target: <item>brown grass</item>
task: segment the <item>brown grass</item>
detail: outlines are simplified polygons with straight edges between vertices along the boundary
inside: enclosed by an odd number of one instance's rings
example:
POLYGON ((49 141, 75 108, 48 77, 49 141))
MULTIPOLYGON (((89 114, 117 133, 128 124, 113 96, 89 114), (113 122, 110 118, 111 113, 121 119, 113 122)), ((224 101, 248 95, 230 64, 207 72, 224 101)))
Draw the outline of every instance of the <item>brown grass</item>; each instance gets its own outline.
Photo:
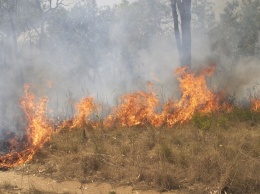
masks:
POLYGON ((154 188, 162 191, 183 189, 189 193, 209 193, 210 190, 216 190, 228 193, 258 193, 260 190, 260 134, 259 115, 245 112, 241 113, 234 112, 227 115, 216 115, 210 116, 196 115, 191 123, 184 125, 180 125, 170 129, 166 128, 143 127, 112 129, 107 130, 101 129, 92 129, 88 127, 71 131, 65 129, 61 132, 53 136, 51 140, 39 152, 26 170, 32 173, 51 177, 59 180, 72 179, 77 179, 83 183, 94 182, 110 182, 117 185, 130 185, 137 189, 154 188))

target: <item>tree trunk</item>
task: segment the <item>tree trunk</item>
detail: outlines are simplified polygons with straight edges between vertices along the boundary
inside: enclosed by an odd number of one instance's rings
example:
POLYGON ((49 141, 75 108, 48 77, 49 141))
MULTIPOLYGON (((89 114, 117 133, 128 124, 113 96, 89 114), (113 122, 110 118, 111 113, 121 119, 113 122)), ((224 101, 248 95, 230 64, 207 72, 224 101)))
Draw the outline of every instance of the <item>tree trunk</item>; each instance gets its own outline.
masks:
POLYGON ((183 64, 182 47, 180 36, 179 27, 178 15, 177 10, 177 2, 178 1, 175 0, 171 1, 172 12, 174 21, 174 30, 176 42, 179 55, 180 64, 183 64))
POLYGON ((191 67, 191 0, 183 0, 182 3, 181 23, 182 33, 182 46, 183 60, 183 64, 188 66, 191 67))
POLYGON ((191 67, 191 0, 171 0, 171 4, 173 17, 174 21, 174 29, 177 46, 179 53, 181 67, 185 65, 191 67), (181 37, 180 39, 179 24, 178 15, 177 10, 177 6, 180 14, 181 30, 181 37))

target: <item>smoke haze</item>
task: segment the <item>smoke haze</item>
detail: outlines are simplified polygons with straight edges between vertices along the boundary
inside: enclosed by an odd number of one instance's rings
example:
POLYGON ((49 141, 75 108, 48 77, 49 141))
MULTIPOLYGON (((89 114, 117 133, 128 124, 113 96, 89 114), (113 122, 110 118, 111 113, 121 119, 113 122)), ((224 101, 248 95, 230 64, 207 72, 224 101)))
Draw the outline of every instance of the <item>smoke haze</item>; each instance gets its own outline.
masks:
MULTIPOLYGON (((88 4, 83 6, 73 6, 70 12, 62 7, 52 14, 46 21, 46 32, 44 50, 39 49, 39 38, 35 29, 34 25, 40 30, 40 21, 30 21, 35 23, 31 27, 25 26, 24 31, 19 33, 18 44, 18 54, 9 54, 14 48, 11 36, 2 27, 1 43, 6 49, 1 48, 1 85, 0 101, 1 113, 0 122, 3 130, 20 130, 24 124, 23 115, 18 103, 23 94, 23 86, 26 82, 32 85, 37 96, 47 96, 49 100, 49 108, 56 117, 71 117, 74 113, 74 104, 86 95, 92 96, 107 107, 117 104, 116 99, 122 94, 146 89, 146 81, 154 82, 154 88, 161 99, 166 100, 171 97, 178 98, 180 95, 174 71, 180 65, 172 27, 170 7, 167 2, 162 6, 152 1, 140 1, 140 7, 132 6, 115 9, 111 8, 101 10, 88 4)), ((254 57, 251 61, 246 58, 240 59, 235 65, 229 60, 220 60, 216 56, 212 57, 211 44, 207 34, 194 33, 192 39, 193 65, 195 70, 214 62, 218 66, 216 75, 213 79, 211 87, 219 90, 225 88, 230 94, 237 93, 242 96, 257 83, 259 75, 259 60, 254 57)), ((99 0, 97 5, 111 5, 122 1, 103 1, 99 0)), ((223 2, 215 1, 217 10, 223 10, 223 2)))

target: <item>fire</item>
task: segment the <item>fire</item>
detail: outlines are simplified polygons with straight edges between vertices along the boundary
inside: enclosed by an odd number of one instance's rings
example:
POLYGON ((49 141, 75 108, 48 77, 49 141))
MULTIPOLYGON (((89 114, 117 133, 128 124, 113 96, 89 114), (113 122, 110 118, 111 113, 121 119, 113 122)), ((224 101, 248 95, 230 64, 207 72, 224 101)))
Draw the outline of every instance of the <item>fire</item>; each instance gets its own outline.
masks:
POLYGON ((105 125, 106 127, 117 126, 134 126, 147 124, 151 124, 156 126, 160 125, 160 122, 158 118, 159 116, 154 112, 158 105, 159 105, 159 101, 155 94, 154 93, 138 92, 137 93, 129 94, 122 96, 119 100, 119 106, 115 107, 112 112, 113 113, 109 115, 105 121, 105 125))
POLYGON ((49 121, 48 121, 46 113, 48 98, 42 98, 37 102, 34 95, 30 90, 29 86, 27 84, 25 87, 25 93, 23 98, 21 102, 21 106, 23 109, 28 123, 28 127, 26 130, 29 140, 33 146, 36 146, 41 145, 49 139, 52 134, 53 130, 53 129, 50 125, 49 121))
POLYGON ((199 74, 191 73, 187 67, 178 68, 175 73, 177 74, 180 84, 181 94, 181 99, 178 101, 170 100, 164 105, 161 113, 157 113, 156 110, 158 109, 160 104, 158 99, 154 92, 139 92, 125 95, 119 99, 119 106, 115 107, 112 112, 106 120, 105 125, 108 127, 115 125, 116 126, 132 126, 148 124, 158 127, 159 126, 166 125, 170 127, 178 123, 183 123, 188 121, 191 119, 195 112, 207 113, 220 110, 221 106, 220 101, 220 95, 212 92, 208 89, 206 80, 206 76, 210 76, 215 70, 214 66, 203 69, 199 74))
POLYGON ((251 101, 251 107, 253 111, 259 111, 260 109, 260 99, 254 99, 252 100, 251 101))
POLYGON ((71 128, 79 128, 85 125, 86 125, 87 121, 88 118, 95 109, 96 107, 94 103, 94 99, 91 97, 86 97, 80 101, 76 106, 77 113, 73 120, 73 126, 72 124, 71 128))
MULTIPOLYGON (((178 123, 184 123, 190 121, 195 113, 207 114, 213 112, 225 111, 230 112, 233 107, 228 104, 221 94, 213 92, 208 88, 206 79, 214 73, 216 67, 207 67, 197 73, 192 72, 186 67, 178 68, 175 72, 180 84, 180 100, 169 99, 165 104, 162 104, 153 89, 152 83, 148 83, 148 90, 124 95, 118 100, 118 105, 114 107, 109 115, 105 118, 103 123, 99 123, 91 120, 91 116, 94 112, 98 113, 98 105, 96 105, 92 97, 85 97, 75 106, 76 113, 73 119, 67 120, 58 127, 57 132, 62 128, 70 129, 83 127, 90 124, 93 128, 100 126, 108 128, 113 127, 127 127, 148 125, 157 127, 162 126, 166 126, 171 127, 178 123)), ((45 142, 49 140, 51 136, 54 132, 53 121, 47 118, 47 106, 48 98, 38 98, 33 94, 29 85, 25 85, 24 96, 21 101, 21 106, 24 112, 27 123, 26 134, 21 138, 12 135, 8 143, 9 153, 0 157, 0 168, 10 168, 22 164, 31 160, 36 152, 45 142)), ((260 111, 260 99, 253 99, 251 102, 251 107, 253 111, 260 111)))
MULTIPOLYGON (((24 111, 27 122, 26 135, 26 141, 23 140, 22 151, 17 151, 13 150, 8 154, 0 157, 0 168, 8 168, 13 167, 26 162, 30 161, 35 153, 45 142, 49 140, 54 131, 50 121, 48 120, 46 112, 48 99, 44 98, 37 99, 32 92, 29 85, 25 85, 24 96, 21 101, 21 106, 24 111)), ((15 142, 14 145, 17 145, 18 140, 14 139, 10 142, 15 142)))
POLYGON ((174 103, 173 101, 169 101, 164 107, 164 113, 163 113, 166 117, 166 122, 168 126, 172 126, 177 123, 183 123, 191 119, 195 112, 208 113, 214 111, 220 110, 219 95, 215 94, 208 89, 205 76, 210 76, 215 70, 215 66, 212 67, 208 67, 204 69, 197 75, 195 73, 189 72, 187 67, 178 68, 175 73, 177 74, 179 82, 180 82, 181 98, 178 102, 174 103))

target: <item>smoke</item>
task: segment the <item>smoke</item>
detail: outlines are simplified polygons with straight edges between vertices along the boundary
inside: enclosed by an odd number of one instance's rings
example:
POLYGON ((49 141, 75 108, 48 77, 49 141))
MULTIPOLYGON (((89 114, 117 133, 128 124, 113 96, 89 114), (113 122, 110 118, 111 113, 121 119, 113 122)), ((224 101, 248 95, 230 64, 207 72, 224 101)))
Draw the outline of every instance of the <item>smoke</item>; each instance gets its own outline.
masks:
MULTIPOLYGON (((146 82, 154 82, 154 88, 162 102, 172 97, 177 98, 181 95, 178 87, 178 83, 174 74, 174 69, 178 67, 179 61, 174 35, 172 29, 167 33, 163 33, 150 26, 159 25, 157 21, 161 22, 160 15, 154 9, 154 15, 145 13, 147 18, 142 18, 143 13, 132 5, 131 9, 123 8, 119 11, 104 7, 96 16, 96 21, 89 15, 93 12, 86 13, 83 7, 71 8, 70 12, 64 14, 65 19, 55 22, 46 26, 47 35, 44 52, 39 49, 36 42, 30 42, 26 31, 20 35, 18 43, 19 56, 7 56, 8 62, 4 59, 8 52, 2 50, 0 80, 0 103, 1 113, 0 118, 1 128, 13 131, 23 129, 25 124, 23 114, 19 105, 19 101, 23 95, 23 84, 28 83, 33 86, 36 96, 47 96, 49 100, 49 109, 55 117, 67 118, 74 116, 74 104, 85 96, 92 96, 99 102, 103 103, 107 109, 117 103, 117 98, 125 93, 146 89, 146 82), (64 29, 63 33, 57 33, 53 27, 64 29), (61 22, 61 26, 54 26, 61 22), (84 27, 86 31, 79 31, 84 27)), ((241 97, 245 96, 246 92, 257 83, 259 75, 259 61, 255 59, 248 61, 241 59, 235 66, 223 64, 216 60, 218 70, 211 83, 212 88, 224 89, 231 94, 235 93, 241 97), (223 70, 224 65, 229 71, 223 70)), ((210 42, 207 37, 197 34, 192 37, 193 67, 194 71, 215 61, 211 58, 210 42)), ((166 9, 167 17, 171 19, 170 6, 166 9)), ((13 47, 10 42, 4 47, 8 49, 13 47)))
POLYGON ((256 58, 248 58, 244 57, 246 58, 241 58, 236 64, 232 65, 231 65, 227 68, 220 68, 218 72, 216 74, 213 82, 215 86, 222 90, 226 92, 231 96, 234 96, 238 101, 241 100, 249 100, 249 98, 259 97, 259 86, 260 80, 259 76, 260 68, 259 66, 260 60, 256 58))

